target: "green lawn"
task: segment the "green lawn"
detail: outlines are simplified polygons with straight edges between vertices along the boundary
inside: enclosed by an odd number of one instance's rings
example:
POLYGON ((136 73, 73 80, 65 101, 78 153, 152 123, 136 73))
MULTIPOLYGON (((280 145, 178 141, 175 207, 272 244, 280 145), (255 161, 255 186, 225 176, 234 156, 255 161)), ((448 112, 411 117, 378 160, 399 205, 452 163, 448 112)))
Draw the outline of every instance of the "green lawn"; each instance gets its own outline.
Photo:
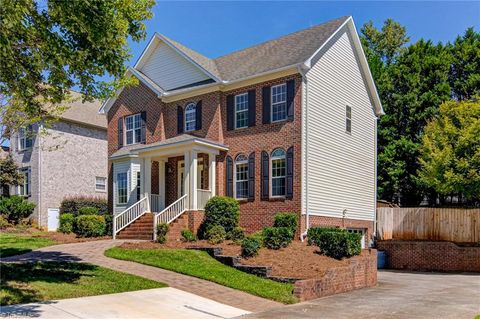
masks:
POLYGON ((56 244, 56 242, 50 239, 38 237, 36 237, 31 234, 0 233, 0 257, 5 257, 20 254, 26 253, 39 248, 56 244))
POLYGON ((0 305, 24 303, 69 298, 116 293, 137 290, 166 287, 165 284, 128 274, 115 271, 89 264, 81 263, 55 262, 15 264, 1 264, 0 305))
POLYGON ((284 303, 294 303, 298 301, 292 294, 293 288, 292 284, 281 283, 242 272, 219 262, 203 251, 178 249, 149 249, 141 250, 120 248, 116 247, 106 251, 105 255, 109 257, 125 260, 133 261, 148 265, 166 269, 180 273, 211 281, 229 287, 259 296, 284 303))

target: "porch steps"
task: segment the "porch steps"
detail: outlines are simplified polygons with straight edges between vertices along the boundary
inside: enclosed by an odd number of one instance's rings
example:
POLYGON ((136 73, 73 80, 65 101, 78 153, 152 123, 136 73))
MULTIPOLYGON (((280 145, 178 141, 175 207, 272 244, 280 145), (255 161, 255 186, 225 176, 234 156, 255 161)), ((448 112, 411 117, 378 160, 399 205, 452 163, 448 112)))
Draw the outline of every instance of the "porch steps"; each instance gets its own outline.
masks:
POLYGON ((153 213, 146 213, 118 233, 117 238, 120 239, 131 239, 152 240, 153 238, 153 213))
POLYGON ((189 228, 188 225, 188 218, 187 213, 184 213, 172 222, 169 226, 169 230, 167 234, 167 242, 180 241, 182 237, 181 235, 181 231, 189 228))

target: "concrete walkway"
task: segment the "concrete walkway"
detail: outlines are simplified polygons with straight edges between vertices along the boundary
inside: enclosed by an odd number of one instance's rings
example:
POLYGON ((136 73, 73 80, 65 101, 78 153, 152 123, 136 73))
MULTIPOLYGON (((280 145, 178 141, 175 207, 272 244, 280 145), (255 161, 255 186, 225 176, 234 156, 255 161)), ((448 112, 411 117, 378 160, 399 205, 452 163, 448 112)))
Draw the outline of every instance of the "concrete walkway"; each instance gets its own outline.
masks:
POLYGON ((75 319, 82 318, 109 319, 114 318, 121 319, 125 318, 164 319, 174 318, 183 319, 208 319, 229 318, 242 315, 248 312, 213 301, 208 299, 173 288, 159 288, 130 292, 60 300, 9 306, 5 306, 0 309, 0 317, 15 318, 30 318, 37 317, 45 319, 75 319))
POLYGON ((2 262, 54 261, 61 261, 84 262, 93 264, 165 283, 172 287, 206 298, 237 308, 253 312, 264 311, 273 308, 281 306, 282 304, 262 298, 258 297, 208 281, 162 269, 137 263, 109 258, 104 255, 104 251, 112 247, 117 246, 125 242, 122 240, 103 240, 101 241, 95 241, 71 244, 56 245, 42 248, 26 254, 2 258, 2 262))
POLYGON ((427 318, 438 319, 472 319, 480 313, 480 274, 462 274, 378 271, 378 287, 362 289, 350 292, 274 309, 264 312, 247 315, 240 318, 248 319, 285 319, 310 318, 335 319, 339 318, 346 319, 372 318, 407 319, 423 319, 427 318))

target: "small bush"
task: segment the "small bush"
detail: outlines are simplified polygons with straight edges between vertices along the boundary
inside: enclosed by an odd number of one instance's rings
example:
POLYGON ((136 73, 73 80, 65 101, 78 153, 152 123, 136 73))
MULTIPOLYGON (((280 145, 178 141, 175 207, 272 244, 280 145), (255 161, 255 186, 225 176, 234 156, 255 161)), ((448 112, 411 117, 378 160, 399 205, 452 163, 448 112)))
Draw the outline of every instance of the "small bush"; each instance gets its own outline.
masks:
POLYGON ((244 231, 243 228, 239 227, 235 227, 233 230, 228 233, 227 234, 227 239, 231 240, 237 243, 240 243, 245 237, 244 231))
POLYGON ((191 242, 196 241, 196 238, 192 231, 188 229, 183 229, 181 232, 182 240, 186 242, 191 242))
POLYGON ((78 210, 78 215, 98 215, 99 213, 99 209, 95 207, 89 206, 83 206, 85 207, 80 207, 78 210))
POLYGON ((209 200, 205 206, 205 219, 203 227, 204 230, 209 230, 213 225, 218 225, 222 226, 227 233, 232 231, 236 227, 239 225, 239 211, 240 209, 238 201, 230 197, 214 196, 209 200))
POLYGON ((298 215, 295 213, 277 213, 274 217, 274 227, 285 227, 290 229, 293 234, 294 234, 297 229, 298 223, 298 215))
POLYGON ((318 247, 318 237, 321 233, 328 232, 340 232, 343 230, 339 228, 329 227, 313 227, 308 229, 307 234, 308 241, 308 245, 317 245, 318 247))
POLYGON ((0 215, 0 230, 2 230, 7 228, 11 225, 10 224, 6 218, 0 215))
POLYGON ((319 234, 316 240, 318 242, 314 243, 320 248, 322 254, 337 259, 341 259, 344 257, 350 257, 361 254, 361 241, 362 235, 355 233, 350 233, 344 229, 340 231, 326 231, 319 234))
POLYGON ((26 218, 32 214, 35 207, 35 204, 29 202, 21 196, 15 196, 8 197, 4 197, 0 198, 0 215, 7 219, 8 223, 13 224, 18 224, 22 220, 26 218))
POLYGON ((261 245, 262 248, 264 245, 264 237, 263 230, 259 230, 261 231, 258 231, 254 233, 253 233, 248 237, 252 237, 258 239, 261 245))
POLYGON ((252 257, 258 255, 258 252, 262 246, 262 244, 261 240, 257 237, 253 236, 248 236, 250 237, 247 237, 242 240, 241 249, 241 253, 242 257, 247 258, 252 257))
POLYGON ((60 210, 60 214, 65 213, 71 213, 75 216, 79 215, 79 209, 83 207, 94 207, 98 209, 98 214, 103 215, 108 214, 108 205, 106 200, 102 198, 94 197, 77 196, 75 197, 69 197, 64 199, 61 203, 60 210))
POLYGON ((75 219, 74 215, 70 213, 64 213, 59 216, 59 226, 58 231, 64 233, 68 234, 73 232, 74 231, 74 227, 75 219))
POLYGON ((208 229, 206 233, 206 237, 207 239, 210 244, 218 244, 223 242, 226 238, 226 232, 224 228, 220 225, 214 225, 208 229))
POLYGON ((81 215, 76 217, 75 224, 75 233, 80 236, 85 237, 96 237, 101 236, 105 234, 106 225, 104 217, 99 215, 81 215))
POLYGON ((113 214, 107 213, 103 215, 102 215, 105 219, 106 225, 106 229, 105 234, 108 235, 112 235, 113 233, 113 214))
POLYGON ((166 236, 169 230, 169 225, 165 223, 161 223, 157 225, 156 233, 157 237, 156 241, 162 244, 166 242, 166 236))
POLYGON ((263 229, 263 238, 264 236, 263 242, 264 246, 270 249, 278 249, 286 247, 291 243, 293 239, 293 234, 290 228, 284 227, 267 227, 263 229))

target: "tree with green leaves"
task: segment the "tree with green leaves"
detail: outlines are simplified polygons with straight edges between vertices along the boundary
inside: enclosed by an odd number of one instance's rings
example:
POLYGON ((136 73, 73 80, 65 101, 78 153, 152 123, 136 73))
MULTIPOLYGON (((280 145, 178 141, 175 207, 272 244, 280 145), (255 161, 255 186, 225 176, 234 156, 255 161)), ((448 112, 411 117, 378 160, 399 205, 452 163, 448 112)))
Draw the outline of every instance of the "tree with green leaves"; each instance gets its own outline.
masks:
POLYGON ((133 82, 124 78, 126 62, 131 57, 127 42, 128 38, 138 41, 146 36, 144 21, 152 17, 151 9, 155 0, 88 0, 76 1, 54 0, 1 0, 0 7, 0 73, 1 123, 9 127, 30 124, 48 117, 57 110, 56 106, 61 104, 68 96, 69 90, 74 87, 82 93, 85 100, 102 99, 110 95, 119 87, 133 82), (107 76, 113 79, 110 83, 100 79, 107 76))
POLYGON ((441 195, 446 196, 454 195, 464 199, 468 202, 480 201, 480 100, 472 101, 449 101, 441 104, 439 116, 426 126, 420 150, 420 167, 418 174, 420 182, 425 186, 433 189, 441 195))
POLYGON ((23 183, 23 174, 20 173, 19 168, 10 155, 0 159, 0 187, 13 186, 17 186, 23 183))

